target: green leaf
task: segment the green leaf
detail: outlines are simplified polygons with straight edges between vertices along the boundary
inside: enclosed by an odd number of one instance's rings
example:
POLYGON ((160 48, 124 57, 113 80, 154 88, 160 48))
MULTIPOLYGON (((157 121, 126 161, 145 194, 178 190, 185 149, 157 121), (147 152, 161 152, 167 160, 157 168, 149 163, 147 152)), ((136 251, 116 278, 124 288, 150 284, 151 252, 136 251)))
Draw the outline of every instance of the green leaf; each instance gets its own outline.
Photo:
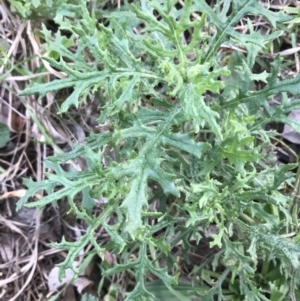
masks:
POLYGON ((173 284, 177 284, 176 280, 172 277, 167 274, 166 269, 158 268, 153 266, 147 255, 147 243, 143 242, 141 245, 141 249, 138 257, 135 261, 129 262, 125 264, 117 264, 112 268, 106 271, 104 275, 109 275, 122 272, 122 271, 126 271, 134 267, 137 269, 137 273, 136 277, 138 280, 132 292, 129 293, 126 300, 153 300, 153 295, 148 292, 145 287, 144 278, 147 272, 150 272, 157 277, 162 280, 165 285, 169 286, 173 284))
POLYGON ((238 34, 233 28, 239 21, 242 17, 248 14, 253 14, 256 16, 261 15, 266 17, 271 23, 273 27, 276 27, 276 23, 280 22, 284 22, 292 19, 292 17, 285 14, 282 11, 278 12, 273 12, 265 8, 259 4, 257 0, 232 0, 232 6, 231 13, 228 14, 221 19, 217 15, 207 3, 203 0, 197 0, 194 5, 196 10, 204 13, 208 15, 212 24, 216 27, 217 33, 210 41, 208 49, 209 49, 205 57, 205 61, 209 61, 216 53, 222 43, 226 41, 228 36, 239 39, 242 36, 238 34))
POLYGON ((268 35, 261 34, 261 31, 254 31, 253 26, 250 20, 251 19, 247 19, 247 23, 249 31, 249 34, 241 34, 237 32, 234 34, 235 38, 233 40, 239 44, 244 46, 247 50, 247 65, 251 68, 253 67, 258 53, 262 50, 267 42, 275 40, 281 33, 282 32, 276 31, 268 35))
MULTIPOLYGON (((48 194, 51 194, 53 191, 56 184, 49 180, 46 180, 38 182, 34 182, 30 179, 25 179, 24 177, 23 181, 25 185, 29 188, 23 197, 18 201, 16 206, 16 210, 20 210, 23 205, 27 202, 29 198, 35 196, 37 192, 41 190, 45 190, 48 194)), ((53 201, 52 198, 51 201, 53 201)))
POLYGON ((142 222, 141 212, 144 206, 147 206, 148 204, 146 196, 146 183, 147 175, 143 174, 136 174, 137 178, 132 182, 130 191, 128 195, 124 201, 122 207, 127 209, 128 215, 128 219, 126 229, 133 237, 137 229, 141 228, 142 222))
POLYGON ((291 79, 287 79, 280 81, 277 78, 278 70, 280 63, 280 59, 278 55, 275 60, 272 64, 273 70, 271 75, 268 79, 268 84, 262 90, 253 92, 246 96, 244 95, 240 95, 222 105, 222 108, 231 108, 243 103, 253 103, 257 107, 261 105, 265 105, 266 107, 266 102, 269 97, 285 92, 289 92, 290 94, 295 95, 300 94, 300 75, 297 76, 291 79))
POLYGON ((82 203, 82 207, 86 210, 88 214, 92 214, 91 213, 95 205, 95 203, 93 199, 91 198, 89 193, 90 189, 89 187, 85 187, 82 191, 83 199, 82 203))
POLYGON ((40 0, 31 0, 34 7, 36 8, 41 5, 40 0))
MULTIPOLYGON (((155 301, 163 300, 166 301, 177 301, 186 300, 190 301, 192 297, 193 299, 197 297, 205 294, 209 288, 208 286, 204 285, 199 286, 193 285, 189 283, 184 282, 180 282, 175 286, 171 286, 167 287, 161 280, 155 280, 157 281, 147 282, 145 285, 146 289, 155 296, 155 301)), ((194 299, 197 300, 199 299, 194 299)))
POLYGON ((126 87, 123 91, 119 98, 115 101, 115 111, 112 112, 111 115, 115 114, 120 111, 125 102, 132 102, 133 94, 135 85, 140 81, 139 76, 135 75, 130 81, 129 83, 126 83, 126 87))
POLYGON ((117 179, 123 178, 126 176, 130 176, 132 180, 129 193, 122 204, 121 208, 126 208, 128 213, 128 219, 126 229, 134 238, 136 232, 142 225, 142 211, 143 207, 147 207, 148 205, 146 194, 147 180, 150 179, 157 181, 161 186, 165 194, 172 194, 178 197, 179 192, 172 181, 173 176, 168 174, 160 168, 160 162, 163 161, 158 159, 155 153, 155 147, 153 150, 153 142, 149 141, 143 148, 137 158, 115 168, 112 171, 114 175, 117 179))
POLYGON ((184 111, 185 111, 186 117, 192 121, 194 125, 195 133, 199 132, 200 128, 204 127, 206 121, 210 128, 221 141, 223 138, 222 132, 220 127, 218 124, 217 119, 219 116, 219 114, 211 109, 210 107, 206 105, 203 98, 197 91, 198 88, 197 85, 191 83, 184 86, 180 94, 184 111))
POLYGON ((9 0, 9 1, 13 6, 14 4, 14 6, 24 19, 25 17, 26 19, 27 11, 27 10, 21 2, 16 0, 9 0))
POLYGON ((295 269, 299 268, 300 262, 299 263, 300 249, 300 245, 297 245, 293 243, 286 241, 285 241, 277 236, 273 235, 269 235, 261 233, 260 235, 259 233, 259 238, 276 250, 280 251, 281 252, 289 259, 292 265, 295 269))
POLYGON ((285 164, 287 165, 277 166, 274 169, 274 181, 272 187, 273 190, 275 190, 280 187, 280 185, 286 181, 286 180, 291 178, 293 177, 293 173, 290 171, 297 167, 297 164, 285 164))
POLYGON ((98 297, 95 296, 87 293, 84 293, 81 298, 80 301, 98 301, 98 297))
POLYGON ((0 123, 0 148, 4 147, 9 142, 10 136, 10 131, 7 125, 3 123, 0 123))

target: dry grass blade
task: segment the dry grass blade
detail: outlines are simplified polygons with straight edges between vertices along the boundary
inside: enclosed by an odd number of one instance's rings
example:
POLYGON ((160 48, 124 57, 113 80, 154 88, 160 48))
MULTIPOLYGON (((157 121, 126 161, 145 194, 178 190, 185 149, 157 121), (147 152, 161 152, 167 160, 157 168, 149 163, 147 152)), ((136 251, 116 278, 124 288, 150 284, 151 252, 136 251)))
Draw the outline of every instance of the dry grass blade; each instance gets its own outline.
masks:
MULTIPOLYGON (((2 195, 0 197, 0 220, 2 240, 2 246, 0 254, 1 278, 0 277, 1 300, 20 300, 21 295, 23 299, 30 287, 33 277, 37 271, 38 260, 40 223, 43 213, 42 211, 32 216, 28 224, 24 224, 11 220, 16 216, 14 208, 15 200, 23 196, 26 190, 21 188, 20 177, 31 170, 36 178, 42 179, 43 169, 33 165, 30 161, 32 161, 32 157, 28 151, 30 146, 30 119, 25 117, 23 103, 15 96, 23 87, 20 88, 17 82, 18 77, 15 72, 12 73, 17 63, 22 61, 33 53, 23 38, 26 26, 28 28, 30 21, 21 22, 17 17, 12 15, 2 1, 0 3, 0 12, 2 16, 1 24, 4 25, 5 31, 0 31, 2 41, 6 41, 7 52, 2 61, 0 69, 0 73, 4 79, 2 82, 0 94, 0 112, 11 131, 11 140, 1 154, 0 163, 5 168, 4 172, 0 175, 2 195), (37 174, 34 170, 40 170, 37 174)), ((30 77, 23 76, 22 80, 29 80, 30 77)), ((42 157, 38 164, 41 166, 42 157)), ((23 65, 27 65, 24 61, 23 65)))
MULTIPOLYGON (((34 52, 38 57, 36 60, 35 64, 38 65, 40 64, 41 52, 41 47, 40 42, 37 36, 33 34, 31 22, 28 22, 27 27, 27 31, 26 31, 33 50, 34 50, 34 52)), ((52 74, 58 78, 64 78, 67 76, 66 73, 62 72, 60 72, 52 68, 50 64, 46 61, 43 61, 43 63, 46 69, 48 70, 49 74, 52 74)), ((44 55, 47 56, 47 54, 44 55)))
MULTIPOLYGON (((21 190, 11 191, 7 192, 0 196, 0 201, 3 200, 7 199, 8 198, 13 197, 22 198, 20 197, 24 196, 27 191, 26 189, 19 189, 21 190)), ((41 198, 41 195, 37 194, 36 193, 36 198, 39 199, 41 198)))
POLYGON ((19 29, 15 38, 3 62, 3 64, 0 68, 0 74, 3 74, 4 69, 7 63, 9 62, 11 55, 17 51, 18 44, 20 43, 21 36, 27 24, 26 23, 28 22, 24 22, 19 29))
MULTIPOLYGON (((0 13, 2 17, 0 28, 0 38, 4 41, 7 52, 1 63, 0 73, 3 79, 0 89, 0 113, 1 121, 8 125, 11 132, 11 140, 7 146, 0 151, 0 163, 1 167, 0 180, 1 185, 0 206, 0 239, 2 243, 0 247, 0 299, 4 301, 11 301, 23 299, 30 300, 43 298, 47 288, 46 280, 49 272, 49 267, 53 267, 52 258, 59 257, 53 261, 58 262, 64 258, 62 251, 50 248, 45 240, 61 240, 61 235, 57 238, 48 224, 51 220, 44 216, 44 212, 15 212, 15 202, 25 194, 27 190, 23 188, 21 177, 32 178, 36 180, 43 180, 45 171, 44 164, 45 157, 54 152, 63 152, 55 143, 51 145, 52 150, 45 144, 41 143, 45 138, 31 117, 38 118, 52 141, 72 145, 71 139, 79 132, 82 142, 85 136, 74 124, 69 129, 61 119, 57 126, 58 118, 50 112, 50 108, 53 103, 53 95, 47 94, 46 99, 47 103, 45 107, 44 100, 32 98, 20 98, 16 96, 32 80, 42 76, 45 81, 50 81, 51 76, 62 78, 67 75, 54 69, 46 62, 41 60, 41 43, 38 37, 33 31, 32 23, 28 21, 22 22, 17 16, 13 16, 1 0, 0 3, 0 13), (39 233, 43 235, 42 240, 39 233), (41 71, 36 73, 36 69, 41 71), (35 137, 36 141, 31 140, 35 137)), ((70 161, 74 168, 78 170, 83 168, 70 161)), ((38 199, 43 196, 37 192, 34 198, 38 199)), ((74 226, 72 228, 78 231, 78 227, 74 226)), ((74 232, 68 228, 68 232, 74 232)))

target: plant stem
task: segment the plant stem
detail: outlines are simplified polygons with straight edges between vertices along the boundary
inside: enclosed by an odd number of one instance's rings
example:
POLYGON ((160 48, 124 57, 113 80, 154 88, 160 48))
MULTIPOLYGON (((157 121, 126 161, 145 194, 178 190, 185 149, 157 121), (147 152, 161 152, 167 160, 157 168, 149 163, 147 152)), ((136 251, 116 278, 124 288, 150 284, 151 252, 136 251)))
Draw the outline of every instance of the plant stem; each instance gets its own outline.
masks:
POLYGON ((295 228, 293 226, 293 231, 296 227, 297 230, 298 228, 298 207, 300 188, 299 186, 300 182, 300 165, 298 160, 298 165, 296 177, 296 183, 295 181, 294 189, 292 195, 293 197, 293 201, 291 209, 292 219, 293 223, 295 226, 295 228))

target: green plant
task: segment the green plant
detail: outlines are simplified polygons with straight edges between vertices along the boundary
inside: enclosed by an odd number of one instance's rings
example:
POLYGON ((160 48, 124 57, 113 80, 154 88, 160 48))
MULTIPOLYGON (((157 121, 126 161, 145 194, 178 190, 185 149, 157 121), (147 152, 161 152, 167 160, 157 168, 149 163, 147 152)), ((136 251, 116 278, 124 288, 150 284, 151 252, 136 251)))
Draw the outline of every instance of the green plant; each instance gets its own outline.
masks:
MULTIPOLYGON (((273 12, 264 8, 255 0, 241 0, 223 1, 213 10, 202 0, 195 1, 187 0, 181 9, 174 8, 177 1, 142 1, 140 6, 133 5, 125 10, 108 13, 104 16, 109 22, 108 26, 99 23, 95 15, 88 12, 84 0, 76 9, 82 13, 82 19, 69 21, 67 13, 58 20, 61 28, 70 32, 69 43, 62 43, 63 36, 59 30, 54 41, 45 26, 42 31, 47 52, 55 55, 43 58, 55 68, 64 71, 68 77, 43 84, 34 84, 23 91, 21 95, 39 93, 42 98, 47 92, 73 88, 72 92, 61 105, 60 112, 67 112, 70 106, 78 107, 92 93, 99 101, 101 115, 98 121, 109 129, 106 133, 92 133, 84 145, 75 145, 72 151, 47 158, 46 167, 51 170, 44 181, 24 180, 29 192, 19 200, 18 207, 24 206, 41 208, 66 197, 77 218, 85 220, 89 225, 85 235, 75 242, 64 241, 53 244, 56 248, 68 250, 68 258, 60 265, 62 278, 65 269, 73 267, 74 260, 88 243, 92 243, 100 256, 104 250, 121 253, 121 263, 111 268, 103 268, 106 275, 129 272, 134 273, 136 281, 126 300, 153 300, 153 295, 145 287, 146 275, 151 274, 158 278, 172 291, 178 276, 173 270, 175 261, 172 255, 172 248, 181 241, 183 257, 192 248, 191 239, 200 242, 204 230, 215 224, 219 232, 211 236, 210 248, 216 247, 220 250, 193 272, 205 290, 196 290, 203 300, 225 300, 234 296, 244 296, 244 300, 274 300, 272 294, 277 284, 272 280, 262 285, 256 276, 263 261, 275 262, 280 268, 280 275, 289 281, 281 291, 283 297, 295 299, 299 275, 299 257, 300 247, 292 238, 298 226, 298 202, 282 189, 284 185, 292 185, 295 175, 292 171, 298 164, 272 165, 273 151, 266 152, 275 131, 266 131, 264 126, 272 121, 287 123, 300 132, 300 125, 286 118, 286 113, 300 106, 300 99, 291 100, 287 94, 295 96, 300 93, 300 77, 277 80, 281 64, 280 56, 274 59, 269 70, 260 73, 254 72, 255 60, 266 44, 278 38, 281 32, 276 30, 276 25, 292 19, 282 12, 273 12), (250 18, 259 14, 271 23, 274 31, 267 36, 253 29, 250 18), (84 171, 64 170, 61 164, 80 156, 84 157, 88 167, 84 171), (248 53, 233 52, 227 62, 219 50, 223 44, 244 46, 248 53), (100 226, 111 236, 111 243, 101 246, 93 234, 100 226), (100 215, 93 215, 94 200, 102 196, 108 199, 100 215), (247 17, 247 34, 238 33, 233 28, 243 17, 247 17), (268 99, 281 94, 283 102, 277 107, 269 106, 268 99), (27 202, 41 188, 47 195, 37 201, 27 202), (167 258, 167 266, 163 268, 158 264, 161 257, 167 258), (254 81, 265 84, 262 89, 256 91, 254 81), (79 206, 73 199, 80 194, 83 202, 79 206), (140 34, 136 34, 132 29, 145 25, 140 34), (115 159, 108 156, 107 150, 113 150, 115 159), (67 47, 76 41, 77 49, 67 47), (106 222, 113 215, 114 224, 106 222), (138 254, 134 260, 129 257, 133 253, 138 254)), ((182 295, 182 300, 189 300, 182 295)))
POLYGON ((58 1, 48 0, 29 0, 31 1, 23 0, 8 0, 11 6, 11 12, 17 12, 22 18, 27 19, 33 20, 49 18, 49 19, 56 18, 60 18, 61 13, 65 14, 67 13, 69 17, 74 17, 76 14, 76 10, 73 9, 77 7, 79 0, 58 1))
POLYGON ((42 0, 42 2, 39 0, 23 1, 25 0, 8 0, 8 1, 12 6, 12 11, 16 10, 16 12, 22 16, 24 18, 28 18, 37 11, 37 7, 39 12, 43 12, 43 15, 46 15, 43 10, 49 11, 49 10, 53 5, 53 1, 51 0, 42 0))

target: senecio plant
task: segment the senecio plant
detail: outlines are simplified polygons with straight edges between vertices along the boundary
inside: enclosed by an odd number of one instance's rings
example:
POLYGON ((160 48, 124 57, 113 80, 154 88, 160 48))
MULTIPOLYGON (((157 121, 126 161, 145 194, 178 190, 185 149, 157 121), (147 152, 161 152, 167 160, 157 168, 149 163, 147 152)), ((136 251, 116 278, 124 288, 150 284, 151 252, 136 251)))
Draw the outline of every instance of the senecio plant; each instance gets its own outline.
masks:
MULTIPOLYGON (((178 9, 174 0, 164 1, 160 0, 135 2, 112 12, 104 11, 100 18, 87 10, 87 1, 82 0, 77 3, 65 4, 55 19, 61 29, 70 33, 67 39, 59 30, 54 36, 44 26, 42 31, 48 56, 43 58, 55 68, 66 73, 68 77, 45 83, 35 83, 22 91, 21 95, 39 94, 41 98, 48 92, 67 88, 72 91, 59 108, 62 114, 72 106, 77 107, 92 95, 100 103, 99 131, 91 134, 82 146, 75 143, 72 151, 48 157, 45 163, 49 171, 45 180, 38 182, 27 180, 28 192, 19 200, 18 209, 22 206, 40 208, 66 198, 74 215, 88 223, 87 231, 75 242, 62 241, 52 245, 68 251, 68 257, 59 265, 61 278, 68 267, 77 272, 74 262, 84 247, 91 243, 100 257, 104 251, 121 254, 113 267, 103 269, 103 276, 129 273, 135 280, 130 291, 126 293, 126 300, 154 300, 154 296, 147 288, 147 279, 149 275, 162 282, 174 293, 180 272, 174 270, 176 259, 172 254, 173 247, 180 245, 182 258, 188 260, 188 253, 204 236, 204 232, 213 226, 218 230, 209 236, 209 247, 215 250, 203 263, 192 271, 195 286, 206 289, 196 291, 201 300, 296 300, 299 278, 298 210, 297 201, 293 193, 297 164, 282 164, 275 161, 270 139, 276 135, 275 131, 267 131, 265 126, 271 122, 287 123, 299 132, 300 126, 285 116, 292 110, 300 107, 300 99, 295 99, 300 92, 300 77, 277 79, 282 64, 279 56, 273 58, 268 70, 254 73, 257 55, 268 47, 286 28, 285 22, 292 19, 282 11, 272 12, 255 0, 236 0, 220 1, 213 9, 203 0, 187 0, 178 9), (266 35, 252 26, 251 17, 259 15, 272 25, 272 32, 266 35), (63 164, 79 157, 84 158, 87 166, 84 170, 62 169, 63 164), (97 241, 95 233, 101 227, 110 235, 110 243, 106 244, 97 241), (248 33, 240 33, 233 28, 243 17, 247 22, 248 33), (96 200, 102 197, 107 199, 100 212, 93 210, 96 200), (233 45, 245 48, 245 52, 231 51, 226 54, 220 48, 230 49, 233 45), (272 107, 268 101, 277 95, 281 96, 281 104, 272 107), (42 189, 46 195, 39 200, 29 199, 42 189), (258 81, 262 89, 254 88, 258 81), (99 22, 99 18, 105 19, 107 23, 99 22), (78 203, 78 194, 82 201, 78 203)), ((181 300, 191 300, 177 292, 181 300)))

